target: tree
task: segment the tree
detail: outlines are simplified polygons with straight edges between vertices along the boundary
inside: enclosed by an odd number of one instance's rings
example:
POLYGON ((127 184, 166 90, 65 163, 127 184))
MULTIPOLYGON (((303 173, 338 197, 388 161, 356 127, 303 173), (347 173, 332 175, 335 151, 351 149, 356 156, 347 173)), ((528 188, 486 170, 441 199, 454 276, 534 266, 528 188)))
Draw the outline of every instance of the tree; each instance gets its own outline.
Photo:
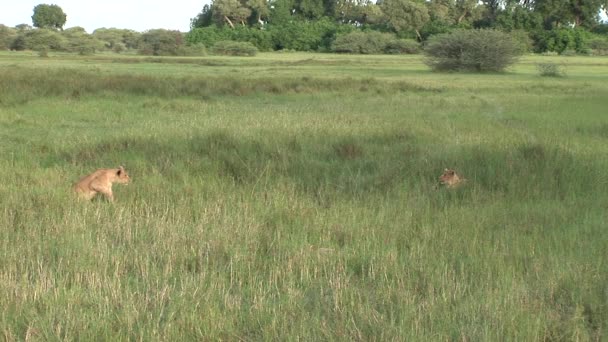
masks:
POLYGON ((258 23, 262 23, 262 18, 267 18, 270 12, 268 6, 267 1, 265 0, 248 0, 246 3, 247 5, 252 11, 255 16, 255 22, 258 23))
POLYGON ((66 22, 67 16, 59 6, 55 5, 40 4, 34 7, 34 13, 32 17, 33 25, 38 28, 58 29, 62 29, 66 22))
POLYGON ((212 4, 213 9, 213 13, 219 23, 225 22, 232 28, 234 28, 234 22, 239 22, 243 25, 245 25, 245 22, 251 14, 251 9, 242 4, 239 0, 215 0, 212 4))
POLYGON ((162 55, 178 55, 184 46, 184 38, 181 32, 161 29, 153 29, 155 30, 150 30, 142 34, 139 45, 140 53, 146 55, 153 55, 157 56, 162 55))
POLYGON ((396 32, 400 33, 401 32, 411 30, 415 31, 416 35, 420 41, 422 38, 419 31, 430 19, 429 13, 426 5, 407 0, 386 0, 380 5, 389 22, 396 32))
POLYGON ((196 17, 191 19, 191 23, 190 25, 191 29, 192 29, 211 26, 213 23, 213 9, 209 4, 205 4, 203 7, 202 11, 196 17))

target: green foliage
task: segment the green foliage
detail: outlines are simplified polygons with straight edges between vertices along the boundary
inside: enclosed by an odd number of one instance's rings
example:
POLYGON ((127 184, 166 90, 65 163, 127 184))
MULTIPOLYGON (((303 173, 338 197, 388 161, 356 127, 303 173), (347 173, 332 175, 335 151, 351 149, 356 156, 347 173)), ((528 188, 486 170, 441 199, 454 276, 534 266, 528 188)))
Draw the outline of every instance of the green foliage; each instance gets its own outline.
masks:
POLYGON ((212 7, 208 4, 204 4, 202 11, 195 17, 191 19, 191 30, 192 30, 213 25, 214 21, 213 20, 213 11, 212 7))
POLYGON ((419 39, 423 39, 422 38, 419 32, 430 19, 427 7, 423 4, 407 0, 384 0, 380 6, 385 15, 388 19, 390 25, 394 28, 396 32, 415 31, 419 39))
POLYGON ((587 47, 586 42, 590 35, 588 31, 581 29, 562 28, 560 29, 537 31, 532 34, 532 39, 534 40, 535 52, 556 52, 560 54, 569 50, 575 51, 578 53, 587 53, 587 47))
POLYGON ((51 29, 35 29, 24 31, 18 35, 13 44, 15 45, 12 47, 16 50, 20 50, 27 49, 37 51, 61 51, 65 49, 68 41, 66 38, 56 31, 51 29))
POLYGON ((238 24, 244 25, 247 21, 252 12, 250 8, 246 6, 238 0, 215 0, 213 3, 213 14, 216 25, 221 25, 228 24, 232 28, 236 27, 237 23, 238 24))
POLYGON ((184 40, 182 32, 160 29, 153 29, 155 30, 150 30, 142 34, 138 46, 140 54, 147 55, 161 56, 166 55, 179 55, 181 50, 184 46, 184 40))
POLYGON ((608 55, 608 37, 593 37, 587 41, 587 46, 591 49, 593 54, 596 55, 604 56, 608 55))
POLYGON ((442 71, 499 72, 515 62, 517 58, 522 52, 513 38, 508 34, 499 31, 491 30, 456 30, 448 34, 439 35, 431 38, 424 50, 426 57, 425 63, 430 66, 433 70, 442 71))
POLYGON ((258 50, 254 45, 248 42, 226 41, 220 41, 213 44, 212 52, 217 55, 236 56, 254 56, 257 54, 258 50))
POLYGON ((104 42, 105 49, 115 52, 122 52, 126 50, 137 49, 140 38, 142 34, 132 30, 111 28, 100 28, 93 31, 92 36, 101 41, 104 42))
POLYGON ((73 27, 62 31, 62 35, 66 38, 67 42, 65 48, 66 51, 71 52, 76 52, 82 55, 90 55, 94 54, 97 50, 101 50, 104 46, 104 42, 97 39, 93 36, 86 33, 85 29, 81 27, 73 27))
POLYGON ((67 18, 66 14, 63 12, 62 8, 57 5, 40 4, 35 6, 33 10, 32 20, 34 27, 40 28, 53 29, 62 29, 66 22, 67 18))
POLYGON ((0 50, 5 50, 9 49, 12 45, 14 40, 17 36, 17 30, 14 29, 6 26, 2 24, 0 24, 0 50))
POLYGON ((398 39, 392 34, 373 31, 354 31, 349 33, 337 36, 331 47, 332 51, 340 53, 369 54, 411 54, 419 52, 420 46, 418 43, 412 40, 398 39))
POLYGON ((315 21, 291 21, 280 26, 270 25, 268 29, 271 33, 274 50, 280 50, 284 49, 300 51, 324 51, 329 50, 333 41, 338 34, 347 33, 355 29, 349 25, 341 25, 331 21, 327 18, 315 21))
POLYGON ((338 35, 332 45, 332 51, 342 53, 369 54, 378 54, 383 53, 387 45, 391 41, 395 41, 396 39, 394 35, 387 33, 382 33, 375 31, 369 31, 365 32, 361 31, 355 31, 342 35, 338 35))
POLYGON ((416 41, 412 39, 396 39, 388 42, 385 47, 383 51, 387 54, 418 54, 421 50, 421 45, 416 41))
POLYGON ((186 41, 192 44, 195 43, 199 43, 208 46, 213 46, 216 42, 229 40, 245 42, 248 42, 252 44, 261 51, 268 51, 272 49, 272 37, 270 32, 256 28, 244 26, 238 26, 233 29, 225 26, 221 27, 215 26, 208 26, 210 27, 195 28, 186 34, 186 41))

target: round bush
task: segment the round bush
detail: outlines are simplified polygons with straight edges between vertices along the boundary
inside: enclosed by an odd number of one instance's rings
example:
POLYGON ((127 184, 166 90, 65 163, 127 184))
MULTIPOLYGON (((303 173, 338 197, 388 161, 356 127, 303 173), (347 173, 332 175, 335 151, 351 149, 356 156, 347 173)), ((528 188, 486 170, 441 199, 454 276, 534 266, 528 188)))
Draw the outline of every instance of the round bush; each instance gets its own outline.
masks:
POLYGON ((461 71, 484 72, 500 72, 510 65, 516 62, 517 58, 523 53, 519 45, 509 34, 494 30, 456 30, 450 33, 441 34, 431 38, 424 50, 426 56, 425 63, 437 71, 461 71))

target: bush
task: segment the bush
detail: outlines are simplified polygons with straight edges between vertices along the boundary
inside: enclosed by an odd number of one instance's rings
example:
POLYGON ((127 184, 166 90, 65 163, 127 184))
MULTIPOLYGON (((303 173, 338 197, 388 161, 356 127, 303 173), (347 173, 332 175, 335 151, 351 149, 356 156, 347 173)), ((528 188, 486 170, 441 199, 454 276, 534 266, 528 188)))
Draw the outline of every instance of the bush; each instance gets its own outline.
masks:
POLYGON ((23 50, 27 49, 40 52, 46 56, 48 51, 64 51, 68 40, 55 30, 45 29, 33 29, 31 30, 23 31, 17 35, 10 46, 11 50, 23 50))
POLYGON ((2 24, 0 24, 0 50, 4 50, 9 49, 12 44, 12 43, 17 36, 17 31, 14 29, 6 26, 2 24))
POLYGON ((563 68, 559 65, 555 63, 549 62, 547 63, 541 63, 537 64, 537 69, 539 72, 540 76, 547 77, 560 77, 565 76, 565 72, 563 68))
POLYGON ((431 38, 424 50, 426 56, 425 63, 430 66, 433 70, 442 71, 501 72, 508 66, 514 63, 522 52, 515 40, 509 34, 494 30, 456 30, 450 33, 438 35, 431 38))
POLYGON ((273 49, 278 50, 288 49, 298 51, 325 51, 329 50, 337 36, 353 31, 354 27, 351 25, 342 25, 334 22, 326 18, 314 21, 298 21, 296 20, 277 26, 268 25, 268 29, 272 37, 273 49))
POLYGON ((161 29, 154 29, 146 32, 141 35, 139 44, 139 53, 144 55, 165 56, 167 55, 172 56, 179 55, 182 48, 183 50, 184 44, 183 37, 181 32, 161 29))
POLYGON ((209 26, 211 27, 196 28, 187 33, 186 38, 187 42, 191 44, 202 44, 206 46, 212 46, 221 41, 226 41, 230 40, 235 41, 248 42, 254 45, 259 51, 271 51, 273 46, 271 33, 265 30, 244 26, 237 26, 233 29, 228 27, 223 27, 209 26))
POLYGON ((417 41, 410 39, 397 39, 391 41, 387 43, 386 47, 384 48, 384 52, 388 54, 415 54, 420 52, 420 45, 417 41))
POLYGON ((537 31, 532 36, 534 41, 535 51, 540 53, 550 51, 562 54, 566 51, 571 50, 577 53, 587 53, 588 49, 586 45, 587 40, 589 39, 590 33, 582 29, 576 28, 575 29, 569 28, 561 28, 547 31, 537 31))
POLYGON ((419 52, 421 46, 413 40, 397 39, 394 35, 387 33, 383 33, 375 31, 355 31, 346 34, 337 36, 331 47, 332 51, 340 53, 369 54, 411 54, 419 52))
POLYGON ((350 33, 336 37, 336 38, 332 45, 332 51, 340 53, 371 54, 378 54, 383 53, 386 47, 389 42, 395 40, 393 35, 386 33, 382 33, 375 31, 365 32, 355 31, 350 33))
POLYGON ((594 38, 590 39, 587 43, 588 47, 592 50, 592 54, 597 55, 603 56, 608 55, 608 39, 601 38, 597 37, 599 38, 594 38))
POLYGON ((258 50, 254 45, 248 42, 224 41, 220 41, 215 44, 212 49, 213 53, 218 55, 239 56, 254 56, 257 54, 258 50))

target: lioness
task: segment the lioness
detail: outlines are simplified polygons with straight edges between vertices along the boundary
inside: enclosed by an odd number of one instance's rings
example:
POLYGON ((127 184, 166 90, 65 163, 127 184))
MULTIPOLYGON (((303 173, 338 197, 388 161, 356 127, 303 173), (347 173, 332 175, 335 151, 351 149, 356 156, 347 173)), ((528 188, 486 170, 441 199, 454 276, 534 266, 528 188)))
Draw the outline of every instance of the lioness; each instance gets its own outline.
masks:
POLYGON ((455 188, 461 185, 466 182, 466 179, 462 178, 461 176, 457 174, 455 170, 446 168, 443 173, 439 178, 440 184, 444 185, 448 188, 455 188))
POLYGON ((122 165, 118 168, 112 169, 100 169, 84 177, 73 186, 74 191, 83 199, 90 200, 98 193, 102 193, 109 201, 113 201, 112 183, 117 183, 128 184, 130 180, 129 176, 122 165))

